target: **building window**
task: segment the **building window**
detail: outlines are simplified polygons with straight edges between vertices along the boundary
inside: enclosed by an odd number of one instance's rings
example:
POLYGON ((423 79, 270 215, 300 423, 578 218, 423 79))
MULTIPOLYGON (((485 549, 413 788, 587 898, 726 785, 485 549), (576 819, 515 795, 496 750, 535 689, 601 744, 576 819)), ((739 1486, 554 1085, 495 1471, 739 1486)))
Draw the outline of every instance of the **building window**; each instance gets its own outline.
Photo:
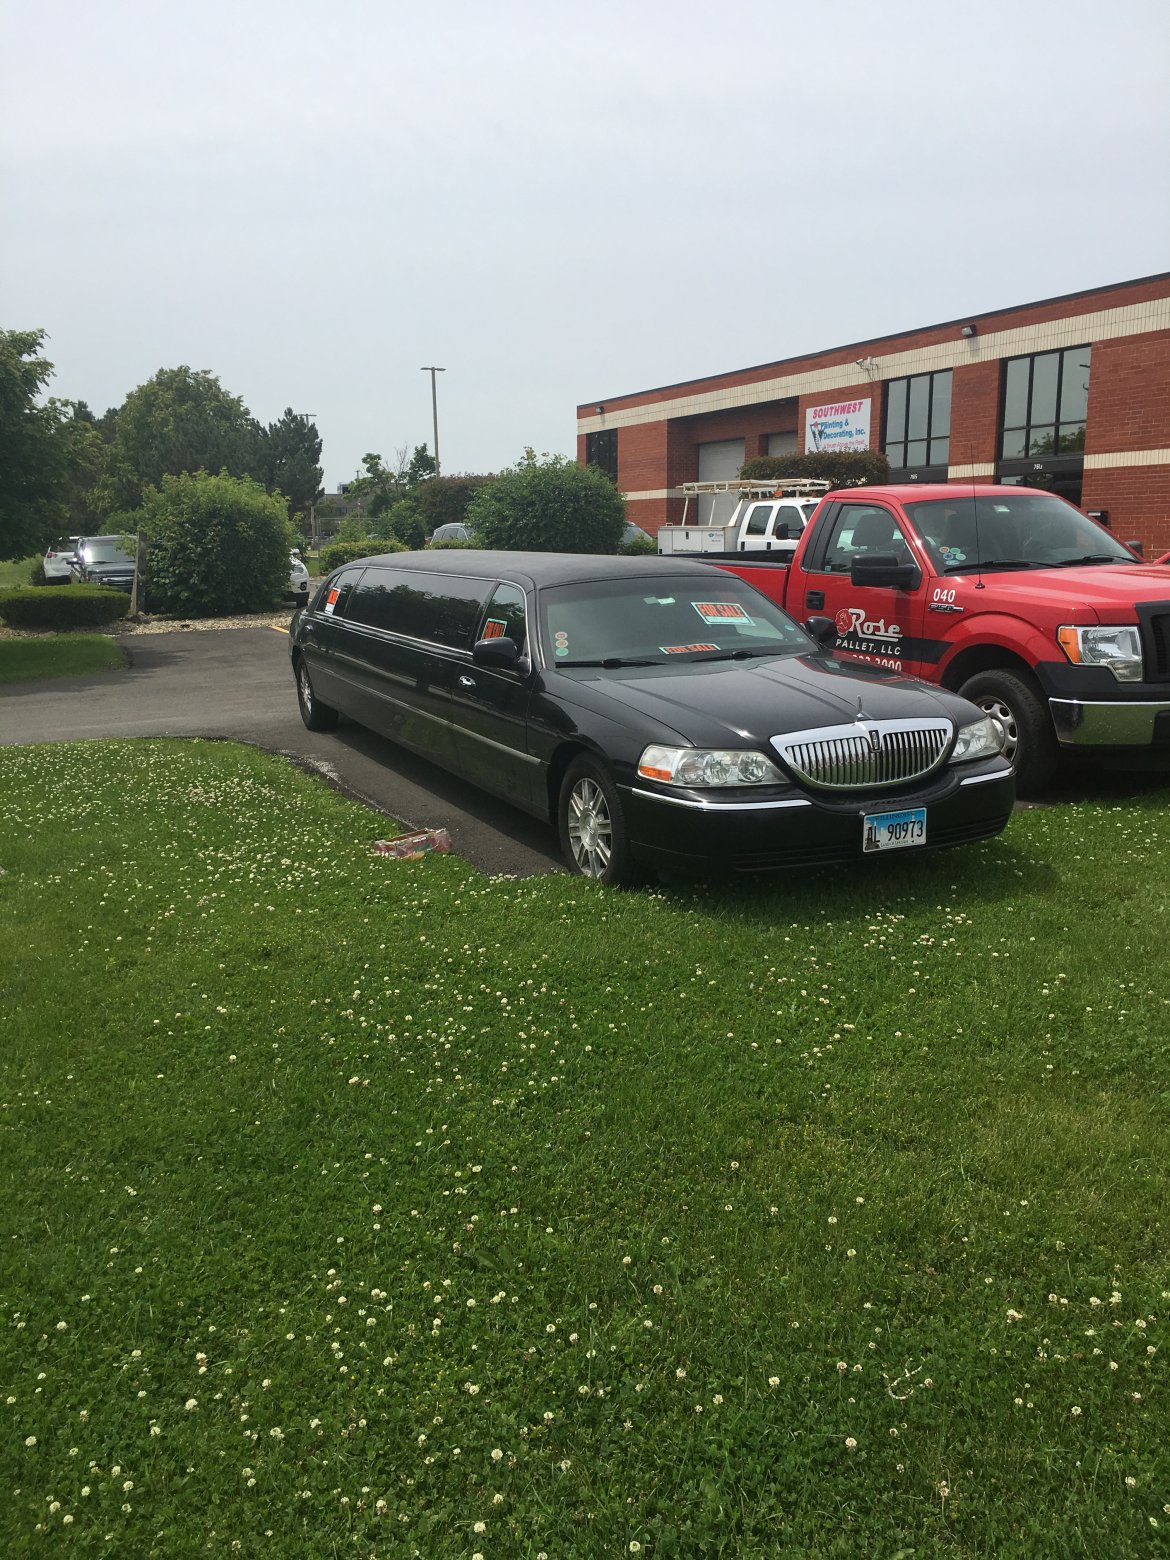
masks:
POLYGON ((1007 460, 1028 457, 1077 454, 1084 451, 1087 402, 1091 351, 1088 345, 1007 360, 1004 369, 1001 459, 1007 460))
POLYGON ((947 370, 887 382, 884 449, 892 469, 910 469, 928 466, 946 466, 949 462, 949 443, 952 389, 952 370, 947 370))
POLYGON ((605 430, 586 434, 586 463, 597 467, 607 475, 616 485, 618 477, 617 430, 605 430))

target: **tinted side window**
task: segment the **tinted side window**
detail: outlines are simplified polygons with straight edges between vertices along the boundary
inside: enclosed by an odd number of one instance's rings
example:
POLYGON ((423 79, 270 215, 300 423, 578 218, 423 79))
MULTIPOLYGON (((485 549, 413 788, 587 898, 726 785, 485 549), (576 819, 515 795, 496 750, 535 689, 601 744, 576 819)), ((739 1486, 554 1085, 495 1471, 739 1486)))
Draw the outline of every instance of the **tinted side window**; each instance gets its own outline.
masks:
POLYGON ((511 584, 501 584, 496 589, 485 610, 477 630, 477 638, 489 638, 506 636, 513 639, 521 653, 525 653, 527 636, 525 599, 523 591, 511 584))
POLYGON ((338 574, 323 582, 314 599, 311 610, 338 616, 344 615, 346 602, 363 570, 363 565, 344 569, 338 574))
POLYGON ((470 645, 471 634, 488 589, 488 582, 459 576, 377 567, 367 569, 346 608, 346 618, 378 628, 463 649, 470 645))

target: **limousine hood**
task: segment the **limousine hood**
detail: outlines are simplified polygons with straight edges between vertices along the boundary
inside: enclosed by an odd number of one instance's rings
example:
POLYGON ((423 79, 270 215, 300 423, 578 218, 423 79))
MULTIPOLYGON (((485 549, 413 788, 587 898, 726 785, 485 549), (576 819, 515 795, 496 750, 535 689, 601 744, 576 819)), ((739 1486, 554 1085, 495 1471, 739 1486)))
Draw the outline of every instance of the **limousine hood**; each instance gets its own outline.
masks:
POLYGON ((955 695, 915 680, 861 665, 851 666, 823 657, 780 656, 750 661, 715 661, 591 672, 586 685, 599 702, 622 705, 649 723, 667 723, 694 746, 739 746, 746 740, 763 745, 776 734, 848 723, 858 715, 859 699, 865 714, 874 720, 942 716, 959 723, 976 716, 970 705, 955 695))

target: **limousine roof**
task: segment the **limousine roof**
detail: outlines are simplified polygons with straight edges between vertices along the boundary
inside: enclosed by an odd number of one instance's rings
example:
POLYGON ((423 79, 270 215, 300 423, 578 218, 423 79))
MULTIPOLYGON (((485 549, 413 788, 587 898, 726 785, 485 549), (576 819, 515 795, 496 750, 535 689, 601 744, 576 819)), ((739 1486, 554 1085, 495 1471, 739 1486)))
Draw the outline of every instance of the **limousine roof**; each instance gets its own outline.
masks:
POLYGON ((523 576, 536 587, 610 578, 652 577, 664 574, 710 576, 710 567, 704 563, 657 555, 625 556, 464 549, 431 550, 370 556, 347 565, 376 564, 394 568, 409 568, 434 573, 470 574, 499 579, 523 576))

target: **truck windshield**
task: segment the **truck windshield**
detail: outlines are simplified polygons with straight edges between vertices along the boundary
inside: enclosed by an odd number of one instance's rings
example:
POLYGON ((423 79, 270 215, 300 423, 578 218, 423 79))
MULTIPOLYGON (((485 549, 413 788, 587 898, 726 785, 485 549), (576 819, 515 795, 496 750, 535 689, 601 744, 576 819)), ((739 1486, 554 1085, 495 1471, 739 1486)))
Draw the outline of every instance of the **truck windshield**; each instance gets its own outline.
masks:
POLYGON ((644 664, 672 661, 809 653, 817 649, 812 640, 786 613, 757 591, 721 570, 711 569, 709 579, 666 575, 656 578, 645 575, 579 583, 542 590, 538 609, 546 661, 550 666, 644 664))
POLYGON ((972 496, 912 501, 904 505, 940 572, 947 573, 1069 566, 1078 563, 1092 564, 1135 563, 1134 555, 1102 527, 1056 496, 1005 492, 1002 496, 972 496))

